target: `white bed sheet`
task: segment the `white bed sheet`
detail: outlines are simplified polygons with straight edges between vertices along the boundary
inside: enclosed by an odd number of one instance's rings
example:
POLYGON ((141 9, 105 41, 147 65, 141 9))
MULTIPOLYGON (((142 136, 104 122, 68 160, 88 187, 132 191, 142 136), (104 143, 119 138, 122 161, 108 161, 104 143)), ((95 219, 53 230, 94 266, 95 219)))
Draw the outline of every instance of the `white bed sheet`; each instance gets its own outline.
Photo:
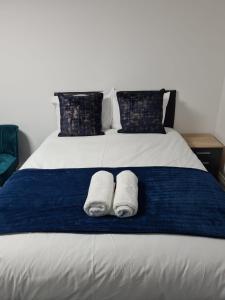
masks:
MULTIPOLYGON (((82 234, 38 234, 27 234, 0 236, 0 299, 33 300, 67 300, 138 300, 186 300, 225 299, 225 240, 219 239, 172 235, 142 235, 102 234, 98 235, 82 234)), ((106 136, 84 138, 58 138, 55 131, 28 160, 22 168, 31 168, 95 167, 140 166, 164 165, 205 169, 179 134, 173 130, 168 130, 168 135, 131 135, 113 134, 110 130, 106 136)))
POLYGON ((172 129, 167 128, 167 135, 157 134, 119 134, 113 129, 107 131, 105 135, 100 136, 80 137, 58 137, 58 132, 56 131, 47 138, 39 148, 26 162, 21 168, 72 168, 95 167, 112 167, 147 166, 165 166, 188 167, 200 169, 204 169, 203 165, 193 153, 179 133, 172 129))

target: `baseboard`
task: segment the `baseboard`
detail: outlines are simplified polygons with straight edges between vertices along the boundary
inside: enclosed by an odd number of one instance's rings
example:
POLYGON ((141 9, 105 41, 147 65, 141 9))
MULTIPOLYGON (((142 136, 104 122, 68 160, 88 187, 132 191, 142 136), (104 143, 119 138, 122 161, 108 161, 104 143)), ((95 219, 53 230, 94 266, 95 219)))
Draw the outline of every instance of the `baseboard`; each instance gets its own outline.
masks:
POLYGON ((219 172, 218 178, 220 182, 224 188, 225 190, 225 174, 221 172, 219 172))

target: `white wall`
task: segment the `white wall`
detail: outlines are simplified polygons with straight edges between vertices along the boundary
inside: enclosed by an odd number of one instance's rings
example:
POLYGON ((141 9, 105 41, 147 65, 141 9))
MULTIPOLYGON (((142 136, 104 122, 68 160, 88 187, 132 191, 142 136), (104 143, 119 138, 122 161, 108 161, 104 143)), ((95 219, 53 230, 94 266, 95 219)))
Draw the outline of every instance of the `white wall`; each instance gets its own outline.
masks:
MULTIPOLYGON (((222 91, 221 96, 220 102, 218 110, 217 120, 216 124, 215 133, 216 137, 225 145, 225 79, 224 77, 224 82, 222 91)), ((224 152, 224 162, 225 160, 225 150, 224 152)), ((225 164, 224 166, 224 173, 225 171, 225 164)))
POLYGON ((119 89, 142 89, 173 88, 178 90, 178 101, 176 119, 176 129, 188 132, 213 132, 215 127, 221 89, 223 83, 225 64, 225 0, 92 0, 0 0, 0 123, 17 123, 22 130, 21 143, 23 158, 36 148, 41 142, 55 127, 54 111, 49 101, 54 91, 63 90, 89 90, 115 87, 119 89))
POLYGON ((221 95, 220 104, 218 110, 217 121, 216 126, 215 133, 218 138, 222 142, 225 144, 225 78, 224 81, 222 92, 221 95))

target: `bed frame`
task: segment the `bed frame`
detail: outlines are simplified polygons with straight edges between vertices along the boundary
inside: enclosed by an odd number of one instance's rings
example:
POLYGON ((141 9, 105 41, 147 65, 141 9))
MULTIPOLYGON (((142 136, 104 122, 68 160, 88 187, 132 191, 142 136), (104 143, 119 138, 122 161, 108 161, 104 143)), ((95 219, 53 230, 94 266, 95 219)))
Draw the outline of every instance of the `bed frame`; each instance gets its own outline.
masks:
POLYGON ((167 127, 173 128, 174 126, 175 113, 176 101, 176 90, 166 90, 166 92, 170 92, 170 98, 167 106, 165 118, 164 122, 164 126, 167 127))

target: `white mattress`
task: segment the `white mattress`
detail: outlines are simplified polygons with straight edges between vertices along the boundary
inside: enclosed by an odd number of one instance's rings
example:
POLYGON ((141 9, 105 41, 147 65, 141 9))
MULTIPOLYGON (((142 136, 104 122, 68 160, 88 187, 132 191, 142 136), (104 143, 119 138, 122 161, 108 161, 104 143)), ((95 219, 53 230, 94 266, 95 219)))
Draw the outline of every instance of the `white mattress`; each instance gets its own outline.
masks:
MULTIPOLYGON (((0 299, 33 300, 65 300, 126 300, 149 300, 178 300, 225 299, 225 240, 198 237, 167 235, 139 235, 101 234, 97 235, 79 234, 38 234, 27 234, 0 236, 0 299)), ((167 135, 140 134, 136 135, 122 134, 113 134, 110 130, 107 135, 95 137, 58 138, 55 131, 28 160, 22 168, 48 168, 81 167, 153 166, 164 165, 204 169, 201 163, 188 147, 180 135, 175 130, 169 130, 167 135)))

